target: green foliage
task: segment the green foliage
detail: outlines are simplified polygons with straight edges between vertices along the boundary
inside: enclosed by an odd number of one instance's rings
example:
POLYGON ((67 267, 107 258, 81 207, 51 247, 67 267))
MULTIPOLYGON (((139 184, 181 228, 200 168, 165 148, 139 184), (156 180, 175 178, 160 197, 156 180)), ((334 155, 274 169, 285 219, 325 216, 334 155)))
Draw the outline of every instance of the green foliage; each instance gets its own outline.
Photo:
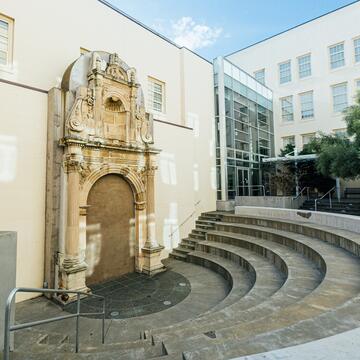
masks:
POLYGON ((346 179, 354 179, 360 176, 360 91, 357 95, 355 105, 350 106, 344 113, 345 117, 344 118, 347 125, 347 134, 353 138, 350 139, 339 136, 333 135, 326 135, 322 134, 317 138, 312 141, 305 147, 303 151, 315 153, 319 156, 316 161, 316 166, 319 172, 325 176, 329 176, 340 177, 346 179))

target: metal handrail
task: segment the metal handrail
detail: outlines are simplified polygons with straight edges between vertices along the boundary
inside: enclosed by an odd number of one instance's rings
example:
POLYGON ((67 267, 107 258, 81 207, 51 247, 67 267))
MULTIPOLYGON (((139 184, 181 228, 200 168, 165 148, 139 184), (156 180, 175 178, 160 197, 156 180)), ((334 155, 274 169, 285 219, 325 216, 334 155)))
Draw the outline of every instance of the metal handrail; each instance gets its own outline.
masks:
POLYGON ((334 187, 332 188, 320 198, 316 199, 315 200, 315 211, 317 211, 317 202, 321 200, 328 195, 329 195, 329 198, 330 208, 332 208, 332 200, 331 195, 332 191, 336 190, 336 187, 334 187))
MULTIPOLYGON (((193 217, 196 212, 196 208, 181 224, 177 226, 175 230, 174 230, 170 233, 169 237, 171 240, 172 242, 172 238, 173 234, 179 230, 181 226, 182 226, 189 220, 193 217)), ((195 207, 201 203, 201 200, 197 201, 194 205, 194 207, 195 207)))
POLYGON ((302 196, 303 191, 306 190, 307 190, 307 198, 309 201, 309 193, 310 187, 306 187, 302 188, 298 195, 297 194, 294 198, 293 196, 293 200, 295 200, 302 196))
POLYGON ((102 342, 104 345, 105 337, 105 318, 106 310, 105 297, 103 296, 93 294, 79 291, 62 290, 39 288, 26 288, 20 287, 18 288, 14 288, 10 293, 7 299, 5 311, 4 338, 4 351, 3 349, 4 360, 9 360, 10 350, 10 332, 31 327, 44 324, 76 317, 76 337, 75 352, 78 353, 79 349, 79 316, 102 315, 102 342), (77 294, 77 310, 76 314, 72 314, 24 323, 16 325, 11 325, 11 314, 12 304, 17 293, 19 292, 26 293, 56 293, 77 294), (80 296, 82 295, 89 296, 98 298, 102 300, 103 306, 103 312, 83 313, 80 312, 80 296))
MULTIPOLYGON (((249 188, 261 188, 263 193, 263 196, 265 196, 265 186, 263 185, 241 185, 237 187, 246 188, 244 187, 249 188)), ((249 190, 249 195, 246 196, 250 196, 250 192, 249 190)))

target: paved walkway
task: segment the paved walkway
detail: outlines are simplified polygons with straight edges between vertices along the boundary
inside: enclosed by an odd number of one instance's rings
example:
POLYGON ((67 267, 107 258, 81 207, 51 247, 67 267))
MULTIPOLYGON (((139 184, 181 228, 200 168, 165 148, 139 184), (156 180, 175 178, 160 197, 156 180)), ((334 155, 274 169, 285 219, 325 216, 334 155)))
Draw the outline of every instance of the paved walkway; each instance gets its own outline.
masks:
MULTIPOLYGON (((155 327, 165 326, 191 318, 193 318, 209 310, 223 300, 227 295, 229 291, 229 285, 221 276, 214 272, 203 267, 188 263, 172 260, 169 264, 169 269, 187 279, 188 283, 190 284, 191 290, 185 298, 174 306, 165 308, 167 309, 146 315, 122 319, 111 318, 106 320, 106 342, 109 343, 123 341, 131 341, 139 339, 140 333, 155 327)), ((23 302, 16 305, 16 321, 22 322, 47 318, 64 314, 63 309, 43 297, 23 302)), ((81 346, 94 346, 100 342, 101 323, 99 319, 81 318, 80 323, 80 334, 81 346)), ((45 334, 50 333, 69 335, 70 339, 74 341, 75 331, 75 319, 61 321, 36 327, 36 333, 41 333, 45 334)), ((30 343, 34 341, 34 331, 20 331, 15 334, 15 347, 24 347, 27 343, 27 337, 30 343)))
POLYGON ((354 329, 356 330, 347 331, 343 333, 311 342, 295 346, 263 353, 247 356, 237 358, 232 360, 355 360, 360 359, 360 329, 354 329))

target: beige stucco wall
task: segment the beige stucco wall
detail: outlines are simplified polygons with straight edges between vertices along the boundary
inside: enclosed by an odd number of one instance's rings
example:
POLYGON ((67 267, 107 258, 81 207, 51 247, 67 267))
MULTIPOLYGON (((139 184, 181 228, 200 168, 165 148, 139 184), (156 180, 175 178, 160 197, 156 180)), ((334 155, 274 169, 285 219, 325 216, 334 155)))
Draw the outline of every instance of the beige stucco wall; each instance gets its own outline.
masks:
POLYGON ((43 270, 45 211, 45 182, 46 160, 46 130, 47 96, 48 95, 0 83, 0 97, 1 101, 0 114, 0 230, 5 231, 9 230, 18 232, 17 261, 17 286, 43 287, 43 270))
MULTIPOLYGON (((196 210, 196 216, 201 211, 215 209, 215 187, 213 141, 213 106, 212 65, 184 48, 180 49, 95 0, 85 0, 53 2, 42 0, 27 2, 16 0, 0 0, 0 12, 15 19, 14 40, 14 69, 0 69, 0 78, 46 90, 59 85, 64 71, 80 54, 80 47, 92 50, 103 50, 117 53, 130 66, 135 67, 146 98, 147 94, 147 79, 149 75, 166 83, 166 114, 162 117, 163 121, 184 125, 191 128, 180 127, 154 121, 155 146, 163 150, 159 158, 159 169, 156 178, 156 196, 157 236, 160 243, 165 245, 168 250, 190 231, 195 220, 194 216, 177 230, 178 226, 196 210), (175 230, 173 241, 169 241, 169 233, 175 230)), ((0 230, 18 230, 18 263, 17 286, 41 286, 43 279, 43 263, 45 196, 47 95, 32 90, 0 83, 0 138, 7 148, 8 141, 16 150, 16 171, 10 181, 0 183, 0 203, 0 230)))

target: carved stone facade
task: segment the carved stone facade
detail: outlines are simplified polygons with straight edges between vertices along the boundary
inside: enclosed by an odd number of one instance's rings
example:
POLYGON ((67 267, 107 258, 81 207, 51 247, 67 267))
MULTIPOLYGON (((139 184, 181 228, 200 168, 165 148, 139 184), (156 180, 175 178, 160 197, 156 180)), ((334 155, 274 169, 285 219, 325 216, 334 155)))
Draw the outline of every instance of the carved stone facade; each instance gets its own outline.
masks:
POLYGON ((86 243, 86 220, 87 198, 90 190, 96 181, 107 174, 117 174, 127 181, 133 192, 135 204, 135 270, 151 275, 164 269, 159 257, 162 247, 158 245, 155 236, 154 176, 156 168, 156 156, 159 151, 152 147, 153 141, 153 129, 151 116, 145 112, 143 93, 141 87, 137 82, 135 69, 128 67, 117 55, 104 52, 92 52, 82 56, 67 68, 63 78, 61 91, 57 90, 51 91, 49 97, 49 116, 48 151, 46 256, 46 281, 52 286, 73 290, 87 290, 85 275, 87 266, 85 257, 86 243), (62 157, 62 165, 58 162, 62 157))

